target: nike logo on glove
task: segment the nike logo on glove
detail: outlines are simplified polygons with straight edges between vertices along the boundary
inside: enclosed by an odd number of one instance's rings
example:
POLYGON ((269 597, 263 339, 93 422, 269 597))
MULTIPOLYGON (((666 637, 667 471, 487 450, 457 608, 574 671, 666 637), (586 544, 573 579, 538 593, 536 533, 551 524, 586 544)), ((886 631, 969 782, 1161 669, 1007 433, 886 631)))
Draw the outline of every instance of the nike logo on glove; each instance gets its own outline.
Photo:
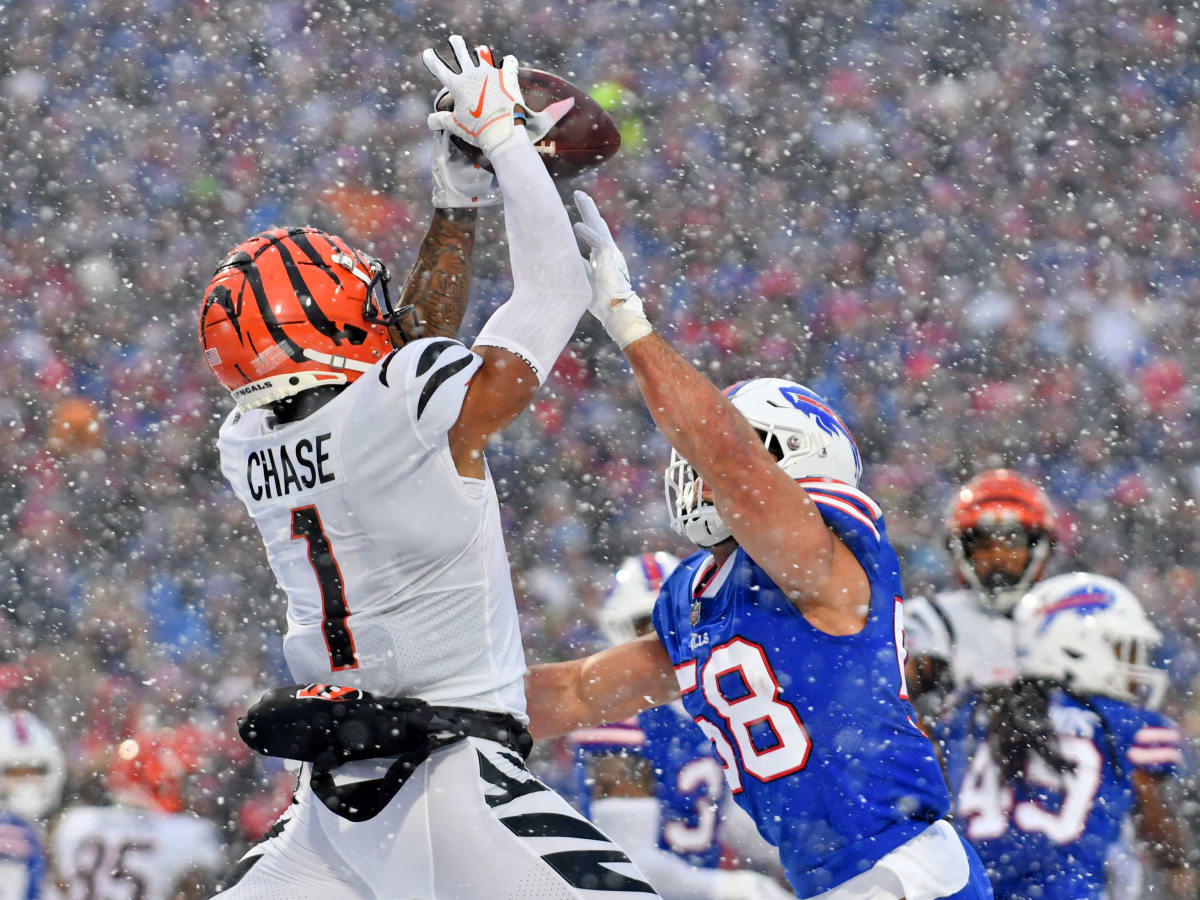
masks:
POLYGON ((485 79, 476 107, 470 111, 469 115, 474 118, 478 118, 481 114, 483 107, 488 83, 485 79))

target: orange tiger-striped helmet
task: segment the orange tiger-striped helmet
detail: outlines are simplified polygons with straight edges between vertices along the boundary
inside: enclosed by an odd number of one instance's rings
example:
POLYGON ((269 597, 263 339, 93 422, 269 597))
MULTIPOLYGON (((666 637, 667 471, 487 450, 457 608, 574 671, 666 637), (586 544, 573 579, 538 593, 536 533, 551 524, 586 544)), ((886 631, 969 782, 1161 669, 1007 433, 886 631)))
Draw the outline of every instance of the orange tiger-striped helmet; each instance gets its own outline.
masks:
POLYGON ((196 726, 185 726, 180 729, 165 728, 141 731, 120 744, 108 772, 108 787, 119 801, 146 809, 158 809, 170 813, 179 813, 185 810, 184 790, 186 778, 204 770, 210 762, 206 746, 210 737, 196 726))
POLYGON ((206 290, 200 320, 200 338, 207 363, 242 411, 262 406, 311 388, 352 382, 405 340, 400 320, 415 315, 411 306, 392 309, 388 271, 379 260, 368 258, 340 238, 312 228, 277 228, 259 234, 238 245, 219 264, 206 290))
POLYGON ((1006 613, 1042 575, 1057 537, 1056 516, 1052 503, 1043 490, 1030 480, 1011 470, 995 469, 980 473, 958 491, 949 509, 947 525, 947 542, 962 581, 975 590, 981 601, 1006 613), (1018 575, 995 571, 982 579, 972 558, 972 542, 986 535, 1023 536, 1028 542, 1029 554, 1027 563, 1018 575))

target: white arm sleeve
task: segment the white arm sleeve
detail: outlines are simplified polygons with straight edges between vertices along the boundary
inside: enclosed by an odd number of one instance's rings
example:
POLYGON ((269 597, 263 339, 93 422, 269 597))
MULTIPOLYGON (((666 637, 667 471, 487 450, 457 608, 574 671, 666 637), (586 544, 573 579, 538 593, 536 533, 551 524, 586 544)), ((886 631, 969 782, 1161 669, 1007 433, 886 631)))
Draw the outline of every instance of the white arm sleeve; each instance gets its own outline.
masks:
POLYGON ((593 799, 590 810, 594 823, 624 850, 665 900, 719 900, 744 896, 759 896, 759 892, 751 888, 751 894, 744 894, 739 883, 747 873, 695 867, 673 854, 659 848, 660 812, 658 799, 651 797, 593 799))
POLYGON ((522 126, 490 156, 502 193, 514 288, 512 296, 486 322, 475 343, 507 349, 527 361, 540 382, 544 382, 591 301, 591 290, 572 226, 550 176, 522 126))
POLYGON ((910 659, 927 656, 950 661, 953 655, 953 637, 949 630, 948 623, 944 615, 933 605, 936 601, 922 597, 915 597, 905 600, 903 605, 905 644, 910 659))

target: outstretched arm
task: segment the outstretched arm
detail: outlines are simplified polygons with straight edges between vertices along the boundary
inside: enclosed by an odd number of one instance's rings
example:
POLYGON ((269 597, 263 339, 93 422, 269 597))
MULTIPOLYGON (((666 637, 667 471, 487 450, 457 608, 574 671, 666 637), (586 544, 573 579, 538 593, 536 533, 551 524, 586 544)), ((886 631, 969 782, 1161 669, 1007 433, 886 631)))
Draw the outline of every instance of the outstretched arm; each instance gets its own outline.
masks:
POLYGON ((572 334, 591 297, 583 262, 575 245, 569 221, 550 178, 522 126, 492 156, 503 196, 514 284, 513 296, 489 318, 473 347, 485 362, 472 381, 458 421, 450 433, 451 448, 459 473, 472 477, 483 476, 482 454, 489 440, 515 420, 531 401, 572 334))
POLYGON ((473 377, 463 409, 449 436, 455 462, 460 474, 478 477, 483 473, 482 453, 489 439, 518 416, 531 400, 538 385, 545 380, 591 299, 586 271, 556 189, 524 126, 525 114, 513 57, 506 57, 500 67, 495 66, 487 46, 479 46, 472 56, 461 37, 454 35, 449 40, 459 68, 455 73, 430 49, 424 53, 425 64, 453 95, 453 108, 430 115, 430 125, 480 146, 493 166, 503 199, 514 286, 512 297, 489 318, 474 345, 485 363, 473 377))
POLYGON ((417 259, 401 292, 398 305, 415 305, 422 327, 420 337, 457 337, 468 303, 470 283, 470 266, 474 248, 477 213, 475 209, 435 208, 432 220, 418 251, 417 259))
POLYGON ((555 186, 524 127, 516 127, 514 134, 490 154, 503 198, 513 284, 512 296, 488 319, 477 338, 476 345, 506 348, 525 361, 541 383, 545 381, 592 299, 586 268, 577 246, 571 224, 555 186))
POLYGON ((870 589, 863 570, 849 550, 833 536, 808 494, 777 465, 747 421, 719 390, 657 334, 651 333, 626 346, 625 352, 653 418, 669 442, 690 462, 711 489, 717 510, 741 546, 818 626, 834 633, 859 630, 870 589))
POLYGON ((647 635, 581 659, 534 666, 527 671, 525 683, 530 732, 539 740, 562 735, 581 727, 625 719, 645 709, 667 703, 680 695, 672 663, 656 634, 647 635))
POLYGON ((807 493, 778 466, 747 421, 715 386, 652 330, 629 283, 627 270, 606 226, 587 194, 575 193, 583 221, 575 230, 591 247, 595 295, 592 309, 625 352, 653 419, 669 442, 701 475, 722 518, 738 542, 816 626, 831 633, 852 633, 863 626, 870 589, 864 570, 850 551, 831 533, 807 493))
POLYGON ((452 141, 444 128, 433 128, 430 159, 433 217, 419 250, 417 259, 401 292, 400 306, 413 305, 416 309, 421 332, 405 337, 456 338, 466 311, 470 284, 470 267, 473 253, 478 208, 498 205, 502 201, 492 186, 492 174, 469 159, 452 141))

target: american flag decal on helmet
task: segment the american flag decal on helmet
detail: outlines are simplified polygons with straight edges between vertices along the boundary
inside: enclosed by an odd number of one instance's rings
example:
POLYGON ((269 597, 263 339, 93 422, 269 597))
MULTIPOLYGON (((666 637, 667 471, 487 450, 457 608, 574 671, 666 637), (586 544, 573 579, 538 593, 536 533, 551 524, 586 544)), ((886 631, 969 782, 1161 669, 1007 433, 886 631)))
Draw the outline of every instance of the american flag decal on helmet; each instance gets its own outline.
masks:
POLYGON ((221 357, 216 347, 210 347, 205 349, 204 354, 206 362, 211 367, 219 366, 221 362, 221 357))

